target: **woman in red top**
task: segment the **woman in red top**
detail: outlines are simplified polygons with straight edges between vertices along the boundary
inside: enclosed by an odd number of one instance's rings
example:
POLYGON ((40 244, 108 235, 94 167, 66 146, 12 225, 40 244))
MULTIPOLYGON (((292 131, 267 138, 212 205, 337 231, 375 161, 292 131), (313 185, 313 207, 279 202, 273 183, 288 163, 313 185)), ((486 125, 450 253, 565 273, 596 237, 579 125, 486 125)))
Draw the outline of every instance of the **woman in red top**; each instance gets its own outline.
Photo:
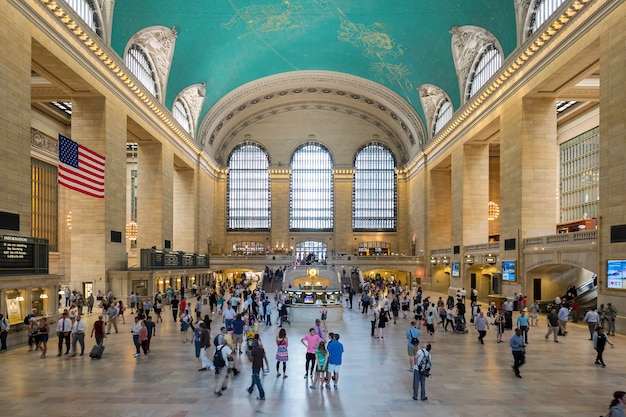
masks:
POLYGON ((96 344, 98 345, 102 345, 104 337, 105 337, 104 330, 105 325, 103 320, 103 316, 99 314, 97 322, 95 320, 91 333, 91 337, 93 337, 95 332, 96 344))

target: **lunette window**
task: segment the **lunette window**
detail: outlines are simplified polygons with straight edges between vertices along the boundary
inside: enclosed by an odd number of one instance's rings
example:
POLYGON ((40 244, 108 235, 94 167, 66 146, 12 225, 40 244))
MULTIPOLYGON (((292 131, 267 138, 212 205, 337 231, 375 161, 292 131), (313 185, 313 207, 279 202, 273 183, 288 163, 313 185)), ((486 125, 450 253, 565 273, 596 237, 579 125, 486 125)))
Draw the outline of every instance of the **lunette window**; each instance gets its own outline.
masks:
POLYGON ((498 70, 502 64, 502 56, 500 52, 494 44, 488 44, 483 50, 469 77, 468 90, 466 97, 468 99, 476 94, 498 70))
POLYGON ((126 56, 126 65, 129 69, 148 90, 153 95, 159 100, 157 89, 155 73, 146 54, 140 46, 134 43, 129 49, 126 56))

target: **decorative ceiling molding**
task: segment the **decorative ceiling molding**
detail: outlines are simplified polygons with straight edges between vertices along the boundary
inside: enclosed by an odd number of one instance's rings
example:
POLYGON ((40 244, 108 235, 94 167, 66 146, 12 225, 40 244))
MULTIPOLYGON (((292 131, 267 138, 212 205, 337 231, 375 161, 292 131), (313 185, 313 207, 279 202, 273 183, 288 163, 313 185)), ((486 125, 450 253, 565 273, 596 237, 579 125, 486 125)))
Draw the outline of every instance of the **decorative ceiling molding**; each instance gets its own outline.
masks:
POLYGON ((125 57, 131 45, 136 44, 142 47, 144 51, 150 58, 154 66, 154 70, 156 73, 156 80, 159 87, 159 93, 160 101, 164 102, 170 70, 174 52, 177 33, 176 28, 169 29, 163 26, 153 26, 142 30, 136 33, 129 41, 125 49, 125 57))
POLYGON ((489 44, 494 44, 502 54, 502 49, 494 35, 485 29, 474 26, 463 26, 459 27, 454 27, 449 31, 452 35, 451 44, 453 57, 459 85, 459 91, 461 95, 461 100, 463 103, 469 75, 481 51, 489 44))
POLYGON ((429 84, 425 84, 419 87, 420 99, 428 127, 429 137, 430 138, 434 123, 437 115, 437 111, 443 100, 447 100, 451 101, 446 93, 440 88, 434 85, 429 84))
POLYGON ((241 119, 247 119, 246 113, 254 110, 254 117, 270 105, 275 112, 278 107, 293 105, 293 99, 305 100, 312 106, 319 102, 325 105, 335 102, 338 108, 353 108, 371 109, 370 114, 374 119, 380 119, 382 124, 392 127, 395 136, 407 139, 404 148, 409 149, 417 144, 423 146, 426 135, 423 124, 411 106, 394 92, 381 85, 365 79, 346 74, 327 71, 296 71, 263 78, 244 85, 227 95, 214 106, 204 118, 199 129, 198 142, 204 149, 227 139, 227 134, 237 128, 228 124, 241 123, 241 119))
POLYGON ((175 103, 177 99, 183 100, 189 109, 189 113, 191 129, 190 135, 195 138, 195 133, 202 108, 206 95, 206 83, 198 83, 190 86, 181 91, 174 101, 175 103))

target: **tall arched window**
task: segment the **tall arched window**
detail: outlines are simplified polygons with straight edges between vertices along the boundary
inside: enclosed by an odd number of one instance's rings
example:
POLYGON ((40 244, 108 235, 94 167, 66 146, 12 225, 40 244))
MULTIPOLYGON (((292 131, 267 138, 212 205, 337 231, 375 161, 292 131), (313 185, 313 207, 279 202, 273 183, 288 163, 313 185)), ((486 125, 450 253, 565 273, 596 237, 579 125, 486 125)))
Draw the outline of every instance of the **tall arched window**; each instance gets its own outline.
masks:
POLYGON ((191 125, 188 110, 187 112, 187 107, 181 99, 177 99, 174 103, 172 111, 175 120, 189 133, 191 133, 191 125))
POLYGON ((333 218, 334 204, 333 177, 332 168, 333 164, 331 156, 328 150, 320 144, 312 143, 307 143, 298 148, 293 154, 291 164, 290 195, 290 230, 295 231, 332 231, 334 226, 333 218))
POLYGON ((82 19, 96 34, 102 37, 102 21, 99 14, 96 6, 93 0, 65 0, 70 6, 82 19))
POLYGON ((270 215, 271 202, 270 197, 269 160, 267 152, 258 145, 250 142, 244 142, 236 147, 230 154, 228 166, 227 217, 228 230, 269 230, 271 222, 270 215))
POLYGON ((470 98, 483 87, 486 83, 498 70, 502 64, 502 56, 500 52, 494 44, 488 44, 483 50, 470 73, 466 97, 466 100, 470 98))
POLYGON ((355 169, 353 185, 353 231, 396 231, 396 190, 395 159, 391 152, 386 146, 378 144, 370 144, 359 151, 355 158, 355 169))
POLYGON ((159 100, 156 78, 156 76, 149 59, 146 54, 140 46, 134 43, 127 52, 126 59, 126 65, 129 69, 148 90, 151 93, 159 100))
POLYGON ((451 103, 447 98, 441 102, 436 113, 434 127, 433 132, 433 136, 440 131, 442 127, 448 123, 452 117, 453 113, 453 108, 451 103))
POLYGON ((530 12, 529 20, 527 37, 534 33, 543 23, 547 21, 550 16, 566 1, 564 0, 535 0, 534 5, 530 12))

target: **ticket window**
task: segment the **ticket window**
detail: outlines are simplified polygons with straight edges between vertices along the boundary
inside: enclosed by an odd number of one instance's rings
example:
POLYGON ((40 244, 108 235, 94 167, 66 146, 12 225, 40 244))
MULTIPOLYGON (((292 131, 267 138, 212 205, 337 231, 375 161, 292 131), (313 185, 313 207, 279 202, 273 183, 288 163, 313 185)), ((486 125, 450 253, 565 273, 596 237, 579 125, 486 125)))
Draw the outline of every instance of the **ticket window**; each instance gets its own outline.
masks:
POLYGON ((44 289, 33 289, 32 294, 32 299, 31 303, 32 305, 32 309, 37 309, 36 316, 46 316, 46 314, 49 310, 49 292, 44 289))

